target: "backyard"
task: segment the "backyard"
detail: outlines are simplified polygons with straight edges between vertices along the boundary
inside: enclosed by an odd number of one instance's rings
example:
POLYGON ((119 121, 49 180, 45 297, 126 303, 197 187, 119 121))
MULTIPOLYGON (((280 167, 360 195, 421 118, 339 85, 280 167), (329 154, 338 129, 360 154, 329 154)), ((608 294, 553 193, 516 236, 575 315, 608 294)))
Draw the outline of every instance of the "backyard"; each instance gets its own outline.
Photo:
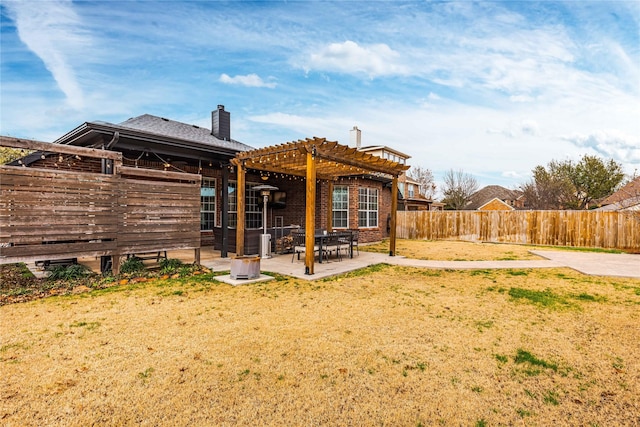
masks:
MULTIPOLYGON (((89 282, 78 292, 0 306, 0 367, 2 374, 0 420, 7 426, 40 425, 405 425, 640 425, 640 366, 637 355, 640 349, 640 280, 586 276, 569 269, 459 271, 418 269, 381 264, 341 276, 310 282, 277 275, 271 282, 233 287, 216 281, 213 273, 123 282, 93 288, 89 282)), ((525 246, 400 241, 397 253, 407 256, 452 259, 532 259, 525 246)))

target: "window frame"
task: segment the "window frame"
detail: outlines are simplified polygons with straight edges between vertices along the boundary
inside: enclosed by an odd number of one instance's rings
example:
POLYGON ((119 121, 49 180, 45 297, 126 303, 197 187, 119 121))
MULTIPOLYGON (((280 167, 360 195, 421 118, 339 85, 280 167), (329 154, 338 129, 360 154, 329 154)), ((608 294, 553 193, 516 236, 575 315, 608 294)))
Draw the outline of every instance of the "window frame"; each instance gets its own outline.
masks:
POLYGON ((200 231, 213 231, 216 225, 217 215, 216 217, 217 187, 217 178, 202 176, 201 185, 200 208, 200 231), (207 196, 203 195, 203 188, 213 188, 213 196, 207 196), (213 219, 205 220, 205 215, 211 215, 213 219), (210 223, 210 228, 205 226, 210 223), (213 185, 205 185, 205 183, 211 184, 213 185))
MULTIPOLYGON (((245 182, 245 229, 259 229, 263 228, 262 222, 263 218, 263 213, 259 202, 262 196, 256 191, 251 188, 260 184, 253 182, 245 182)), ((237 228, 237 181, 230 181, 227 190, 229 193, 228 226, 231 230, 237 228), (233 188, 233 192, 229 191, 233 188)))
POLYGON ((375 228, 379 226, 379 189, 370 187, 360 187, 358 190, 358 228, 375 228))
POLYGON ((333 187, 332 202, 332 228, 339 229, 349 229, 349 186, 345 185, 336 185, 333 187), (340 205, 344 205, 344 207, 340 206, 339 208, 336 208, 336 190, 345 190, 347 191, 339 195, 344 197, 343 200, 339 200, 338 202, 340 205), (345 217, 340 219, 341 223, 344 219, 344 224, 337 225, 336 221, 338 217, 337 213, 342 213, 345 217))

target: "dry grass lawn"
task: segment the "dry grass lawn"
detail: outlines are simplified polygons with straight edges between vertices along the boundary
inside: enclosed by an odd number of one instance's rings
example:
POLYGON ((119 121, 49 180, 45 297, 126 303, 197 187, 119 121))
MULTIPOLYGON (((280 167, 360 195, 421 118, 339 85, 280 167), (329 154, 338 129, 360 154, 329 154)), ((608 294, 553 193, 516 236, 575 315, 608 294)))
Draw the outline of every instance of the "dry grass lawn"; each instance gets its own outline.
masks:
POLYGON ((2 374, 0 420, 6 426, 85 425, 364 425, 410 426, 451 425, 527 425, 636 426, 640 424, 640 280, 588 277, 570 270, 437 271, 382 265, 341 277, 311 282, 281 277, 271 282, 233 287, 218 282, 210 275, 121 286, 78 295, 58 297, 0 307, 0 369, 2 374))
MULTIPOLYGON (((594 250, 583 248, 561 248, 555 247, 509 244, 500 244, 485 242, 475 242, 448 240, 433 241, 423 240, 397 239, 396 254, 409 258, 442 261, 483 261, 506 260, 533 260, 542 258, 529 252, 534 249, 541 250, 553 249, 558 250, 594 250)), ((384 253, 389 252, 389 242, 386 240, 382 242, 359 246, 364 251, 384 253)), ((599 252, 621 252, 614 250, 600 249, 599 252)))

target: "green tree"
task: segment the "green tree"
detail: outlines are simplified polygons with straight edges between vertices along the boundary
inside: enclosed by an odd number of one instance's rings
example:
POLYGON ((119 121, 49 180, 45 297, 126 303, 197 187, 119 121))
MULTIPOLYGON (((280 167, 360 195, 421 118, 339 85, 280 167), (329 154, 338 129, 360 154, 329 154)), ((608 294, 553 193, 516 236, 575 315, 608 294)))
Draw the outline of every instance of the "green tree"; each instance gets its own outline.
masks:
POLYGON ((532 171, 532 180, 520 186, 524 194, 528 207, 534 209, 586 209, 594 201, 605 197, 613 193, 623 180, 624 176, 621 165, 612 160, 605 161, 595 156, 585 155, 576 164, 570 160, 560 161, 553 160, 545 167, 538 165, 532 171))
POLYGON ((463 209, 469 201, 472 194, 478 190, 478 185, 477 181, 472 175, 465 173, 461 170, 455 171, 451 169, 445 173, 442 192, 444 196, 442 202, 444 202, 448 208, 456 210, 463 209))
POLYGON ((571 180, 575 188, 576 203, 579 209, 584 209, 588 208, 591 202, 611 195, 621 183, 624 178, 624 173, 621 165, 616 162, 612 159, 605 161, 595 156, 584 155, 582 159, 575 166, 572 171, 571 180))

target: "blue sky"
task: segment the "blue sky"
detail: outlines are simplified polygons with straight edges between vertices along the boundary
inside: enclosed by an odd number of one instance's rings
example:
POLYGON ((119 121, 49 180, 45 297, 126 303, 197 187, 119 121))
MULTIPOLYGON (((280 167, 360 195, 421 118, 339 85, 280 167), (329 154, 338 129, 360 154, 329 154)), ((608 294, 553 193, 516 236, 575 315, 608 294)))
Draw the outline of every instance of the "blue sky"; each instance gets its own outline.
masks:
POLYGON ((257 2, 181 1, 1 1, 0 134, 51 141, 84 122, 100 120, 116 123, 147 113, 210 128, 210 112, 222 103, 231 114, 233 139, 258 147, 317 136, 348 144, 350 129, 356 124, 362 131, 363 145, 386 145, 412 156, 408 163, 432 169, 438 183, 447 169, 462 170, 475 176, 481 185, 498 184, 513 188, 529 179, 532 168, 553 160, 578 159, 586 153, 620 161, 629 175, 640 168, 640 1, 503 2, 263 1, 257 2))

